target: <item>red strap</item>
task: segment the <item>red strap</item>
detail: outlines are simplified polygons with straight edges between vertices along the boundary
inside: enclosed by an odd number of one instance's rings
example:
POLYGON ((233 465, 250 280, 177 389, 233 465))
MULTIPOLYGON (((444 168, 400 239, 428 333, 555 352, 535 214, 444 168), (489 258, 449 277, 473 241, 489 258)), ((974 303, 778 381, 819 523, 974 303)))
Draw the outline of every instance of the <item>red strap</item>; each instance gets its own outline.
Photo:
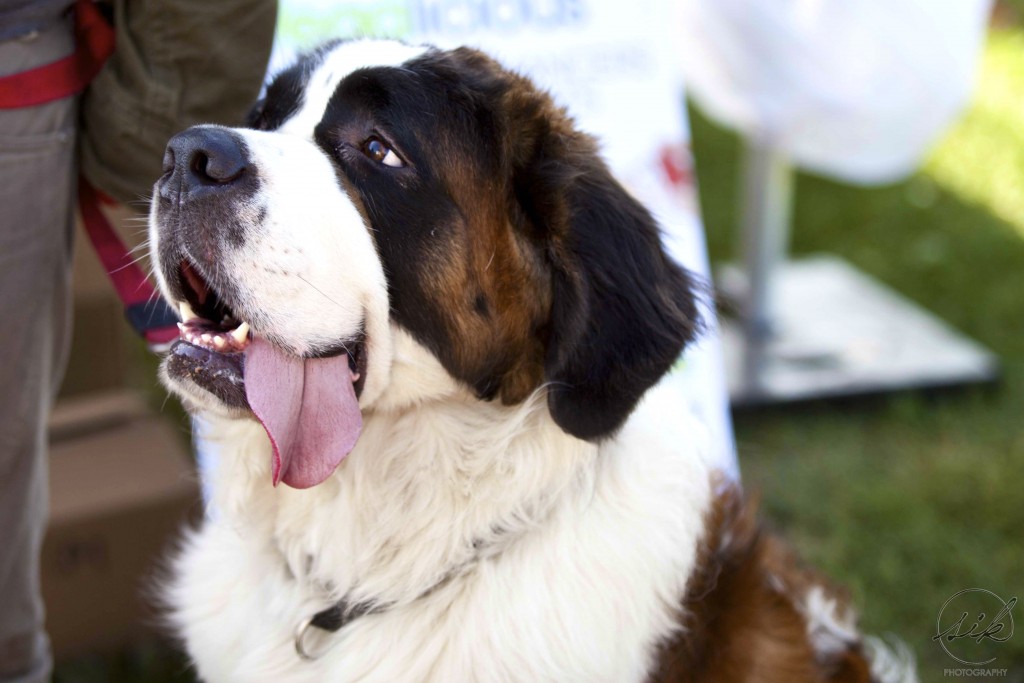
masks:
POLYGON ((95 250, 123 304, 129 321, 152 347, 164 346, 178 337, 177 318, 154 289, 141 268, 136 264, 128 250, 100 209, 101 194, 83 178, 79 178, 79 206, 86 231, 95 250))
POLYGON ((6 76, 0 78, 0 108, 8 109, 34 106, 80 93, 98 73, 106 60, 114 50, 115 32, 92 0, 77 0, 75 7, 76 52, 58 61, 26 71, 6 76))

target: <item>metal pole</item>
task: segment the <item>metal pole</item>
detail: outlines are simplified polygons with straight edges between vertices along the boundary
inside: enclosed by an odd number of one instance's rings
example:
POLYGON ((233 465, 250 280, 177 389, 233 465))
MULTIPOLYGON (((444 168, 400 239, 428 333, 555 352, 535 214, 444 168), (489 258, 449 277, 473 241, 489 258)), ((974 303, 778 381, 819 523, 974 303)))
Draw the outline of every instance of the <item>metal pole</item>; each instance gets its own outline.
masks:
POLYGON ((741 178, 741 234, 746 283, 741 309, 743 341, 742 381, 747 393, 760 394, 767 366, 768 348, 776 331, 776 317, 773 309, 774 297, 773 278, 777 267, 785 261, 789 240, 793 184, 793 172, 787 158, 765 140, 747 138, 741 178))

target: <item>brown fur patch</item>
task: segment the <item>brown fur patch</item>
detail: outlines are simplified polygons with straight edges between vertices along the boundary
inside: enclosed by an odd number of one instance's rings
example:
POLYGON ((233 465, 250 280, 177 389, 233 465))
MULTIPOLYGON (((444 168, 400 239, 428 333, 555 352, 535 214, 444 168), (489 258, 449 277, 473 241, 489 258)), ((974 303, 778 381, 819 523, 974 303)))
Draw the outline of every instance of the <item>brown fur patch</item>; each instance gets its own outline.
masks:
POLYGON ((506 404, 519 403, 543 383, 545 344, 543 329, 550 318, 551 300, 550 271, 541 254, 546 247, 522 234, 513 211, 511 180, 519 146, 550 143, 523 139, 524 131, 549 131, 553 123, 571 132, 572 126, 564 112, 556 107, 548 95, 536 89, 530 81, 507 70, 479 51, 463 48, 450 53, 461 74, 468 74, 483 87, 502 94, 491 103, 489 114, 500 145, 484 164, 465 163, 476 151, 450 134, 433 146, 448 150, 437 157, 435 171, 443 178, 451 196, 460 209, 460 220, 430 283, 446 319, 451 344, 446 350, 462 376, 493 375, 492 391, 506 404))
POLYGON ((807 621, 800 608, 809 588, 819 586, 844 609, 847 602, 844 594, 829 585, 821 576, 799 564, 793 551, 776 537, 764 533, 756 517, 756 504, 744 501, 737 488, 723 490, 707 518, 707 536, 701 548, 697 570, 691 578, 681 610, 681 632, 671 641, 661 645, 657 666, 648 683, 731 683, 735 682, 780 683, 840 682, 845 683, 866 683, 871 681, 869 664, 859 641, 836 653, 817 653, 808 638, 807 621))
POLYGON ((550 309, 550 287, 546 273, 512 231, 501 191, 480 190, 496 182, 494 178, 477 177, 463 164, 449 162, 440 165, 439 173, 446 178, 451 195, 461 210, 460 223, 453 231, 428 285, 434 290, 432 297, 444 317, 450 342, 445 351, 463 376, 490 376, 495 385, 479 393, 500 396, 503 402, 510 404, 522 401, 543 382, 543 344, 537 332, 548 318, 550 309))

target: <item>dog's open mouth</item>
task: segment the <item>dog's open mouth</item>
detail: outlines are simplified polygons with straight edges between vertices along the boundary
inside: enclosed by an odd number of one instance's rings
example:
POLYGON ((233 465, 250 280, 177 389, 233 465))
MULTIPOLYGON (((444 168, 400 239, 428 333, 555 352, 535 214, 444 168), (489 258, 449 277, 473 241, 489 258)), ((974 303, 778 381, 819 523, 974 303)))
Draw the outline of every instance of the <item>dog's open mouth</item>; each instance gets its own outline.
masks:
POLYGON ((183 261, 176 270, 178 285, 186 300, 177 303, 180 318, 179 329, 179 340, 173 345, 165 362, 165 370, 172 379, 190 382, 207 391, 227 406, 240 409, 249 409, 244 386, 242 353, 251 341, 249 325, 237 320, 233 312, 190 264, 183 261))
POLYGON ((219 353, 234 353, 243 351, 249 345, 250 329, 249 323, 236 319, 234 312, 205 281, 188 262, 183 262, 179 268, 179 283, 187 300, 179 303, 179 311, 182 322, 179 324, 180 338, 194 345, 219 353))
POLYGON ((273 449, 272 472, 274 485, 282 481, 298 489, 313 486, 327 478, 354 446, 362 427, 358 398, 365 381, 367 358, 364 333, 312 358, 295 356, 270 343, 243 321, 199 272, 185 261, 177 270, 179 287, 186 300, 178 304, 181 319, 179 340, 172 346, 165 367, 169 378, 196 384, 230 407, 251 410, 267 431, 273 449))
MULTIPOLYGON (((210 284, 186 260, 178 268, 179 285, 186 299, 178 303, 179 323, 179 340, 172 349, 172 356, 179 356, 194 380, 230 406, 247 408, 243 393, 236 396, 233 388, 243 386, 242 358, 236 355, 245 351, 252 341, 252 331, 249 323, 238 319, 235 313, 210 284), (218 359, 214 354, 225 356, 218 359)), ((365 335, 359 332, 352 340, 317 354, 318 359, 343 354, 347 356, 356 395, 360 395, 364 386, 367 365, 365 335)))

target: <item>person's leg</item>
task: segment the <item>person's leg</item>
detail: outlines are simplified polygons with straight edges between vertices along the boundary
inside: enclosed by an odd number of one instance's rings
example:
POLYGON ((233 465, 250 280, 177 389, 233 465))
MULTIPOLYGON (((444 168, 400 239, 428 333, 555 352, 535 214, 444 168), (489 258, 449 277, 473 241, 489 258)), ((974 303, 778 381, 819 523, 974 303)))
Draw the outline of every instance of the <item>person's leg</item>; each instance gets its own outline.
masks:
MULTIPOLYGON (((24 109, 0 110, 0 682, 35 683, 49 680, 51 663, 39 583, 39 553, 46 526, 48 499, 46 420, 64 368, 70 329, 70 253, 75 191, 75 130, 77 111, 74 97, 61 101, 24 109)), ((61 21, 33 38, 0 43, 0 76, 57 60, 74 49, 70 23, 61 21)))

